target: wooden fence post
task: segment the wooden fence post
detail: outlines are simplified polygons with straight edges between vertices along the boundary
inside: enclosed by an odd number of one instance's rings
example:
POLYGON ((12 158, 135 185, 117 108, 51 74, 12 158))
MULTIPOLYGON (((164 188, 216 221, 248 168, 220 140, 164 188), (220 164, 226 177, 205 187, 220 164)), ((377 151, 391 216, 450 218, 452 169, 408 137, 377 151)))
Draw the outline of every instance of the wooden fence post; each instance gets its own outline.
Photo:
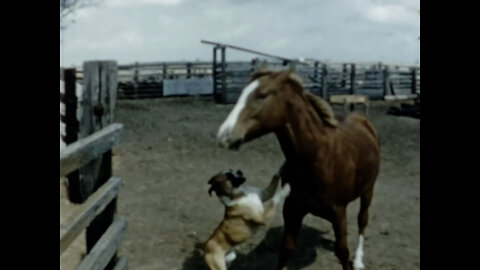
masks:
POLYGON ((314 66, 314 76, 313 74, 315 86, 314 88, 315 90, 315 94, 320 95, 320 90, 319 92, 320 87, 319 82, 319 71, 318 73, 319 67, 319 62, 317 61, 315 61, 314 66))
MULTIPOLYGON (((64 87, 65 92, 63 96, 61 94, 61 100, 65 106, 65 115, 62 121, 65 125, 65 137, 63 138, 66 145, 68 145, 78 140, 79 124, 77 117, 77 107, 78 99, 76 95, 76 69, 62 69, 63 73, 61 77, 64 81, 64 87)), ((81 188, 79 185, 79 170, 77 170, 67 175, 69 188, 68 197, 71 202, 77 203, 81 202, 81 198, 78 195, 81 188)))
POLYGON ((166 63, 163 63, 162 66, 162 74, 163 80, 167 79, 167 67, 166 63))
POLYGON ((328 100, 328 71, 326 63, 322 64, 322 98, 326 100, 328 100))
POLYGON ((190 63, 186 63, 186 68, 187 72, 186 77, 187 79, 191 78, 191 68, 192 64, 190 63))
POLYGON ((414 96, 416 93, 416 68, 414 67, 412 68, 411 69, 411 74, 412 78, 411 83, 411 92, 414 96))
POLYGON ((221 47, 221 82, 222 90, 223 102, 227 102, 227 94, 226 75, 226 47, 221 47))
POLYGON ((342 69, 341 86, 342 90, 346 88, 346 83, 347 69, 347 65, 345 64, 342 65, 342 69))
POLYGON ((217 68, 217 52, 218 48, 216 45, 213 49, 213 61, 212 65, 213 85, 213 94, 214 100, 216 103, 220 103, 221 101, 221 93, 219 93, 219 74, 217 68))
POLYGON ((351 82, 350 94, 354 95, 356 94, 355 83, 356 68, 355 64, 351 64, 350 80, 351 82))
MULTIPOLYGON (((351 85, 350 89, 350 93, 351 95, 355 95, 356 94, 355 87, 355 73, 356 71, 355 64, 352 63, 351 65, 350 80, 351 85)), ((350 111, 353 111, 355 108, 355 103, 353 102, 351 103, 350 104, 350 111)))
MULTIPOLYGON (((83 138, 105 127, 113 122, 117 90, 117 63, 114 61, 89 61, 84 63, 84 88, 82 102, 82 117, 80 123, 80 128, 79 137, 83 138)), ((101 158, 92 161, 84 167, 80 169, 80 178, 79 184, 81 188, 78 196, 82 202, 86 199, 109 179, 112 175, 111 150, 108 150, 101 158)), ((98 240, 113 221, 114 216, 116 209, 116 198, 106 206, 104 211, 95 218, 87 229, 86 237, 87 251, 89 253, 98 240)), ((113 269, 117 259, 115 254, 105 269, 113 269)))
POLYGON ((383 74, 384 86, 384 96, 391 94, 390 83, 390 77, 389 70, 388 66, 384 66, 383 74))
POLYGON ((134 85, 134 94, 135 98, 138 98, 138 88, 139 82, 138 84, 139 78, 138 80, 139 68, 139 63, 137 62, 135 62, 134 75, 133 81, 134 85))

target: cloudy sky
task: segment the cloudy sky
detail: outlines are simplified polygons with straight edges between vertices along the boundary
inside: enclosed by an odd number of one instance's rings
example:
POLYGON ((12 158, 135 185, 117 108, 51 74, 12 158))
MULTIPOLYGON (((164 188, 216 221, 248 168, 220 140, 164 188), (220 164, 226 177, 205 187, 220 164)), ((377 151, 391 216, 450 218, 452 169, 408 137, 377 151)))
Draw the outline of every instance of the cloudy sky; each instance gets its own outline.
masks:
MULTIPOLYGON (((206 0, 99 0, 99 5, 80 10, 68 19, 74 20, 61 35, 62 43, 60 52, 61 66, 80 66, 84 60, 114 59, 123 64, 136 62, 212 60, 212 46, 199 43, 203 39, 216 41, 291 58, 312 58, 320 60, 334 61, 379 62, 405 64, 420 64, 420 31, 419 0, 206 0)), ((254 55, 227 49, 227 60, 250 60, 254 55)))

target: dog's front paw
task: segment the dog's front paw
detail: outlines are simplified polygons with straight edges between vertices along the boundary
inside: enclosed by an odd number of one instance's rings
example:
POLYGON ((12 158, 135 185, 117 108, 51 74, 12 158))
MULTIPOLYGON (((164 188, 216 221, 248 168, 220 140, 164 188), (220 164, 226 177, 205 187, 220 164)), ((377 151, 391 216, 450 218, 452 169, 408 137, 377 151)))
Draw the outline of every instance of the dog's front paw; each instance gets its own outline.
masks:
POLYGON ((282 191, 282 195, 283 197, 287 197, 290 193, 291 189, 290 185, 287 182, 282 188, 281 193, 282 191))

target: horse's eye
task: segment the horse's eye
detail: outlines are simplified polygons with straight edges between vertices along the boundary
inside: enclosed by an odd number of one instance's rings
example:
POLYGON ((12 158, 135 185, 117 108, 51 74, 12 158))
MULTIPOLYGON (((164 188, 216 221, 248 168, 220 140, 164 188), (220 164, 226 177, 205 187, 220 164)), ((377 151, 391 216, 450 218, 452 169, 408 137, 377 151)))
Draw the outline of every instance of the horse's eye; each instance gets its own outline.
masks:
POLYGON ((264 93, 259 93, 257 96, 258 99, 264 99, 268 97, 268 94, 264 93))

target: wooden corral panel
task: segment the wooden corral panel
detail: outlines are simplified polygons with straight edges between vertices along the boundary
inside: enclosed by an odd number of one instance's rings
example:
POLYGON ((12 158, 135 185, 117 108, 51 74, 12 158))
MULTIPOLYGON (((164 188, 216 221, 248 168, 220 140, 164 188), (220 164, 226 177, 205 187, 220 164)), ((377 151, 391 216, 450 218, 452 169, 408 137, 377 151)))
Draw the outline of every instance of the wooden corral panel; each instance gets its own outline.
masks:
POLYGON ((130 65, 120 65, 118 68, 118 97, 121 99, 144 98, 154 98, 164 96, 164 82, 167 80, 179 80, 207 78, 212 78, 212 62, 156 62, 154 63, 137 63, 130 65))
POLYGON ((122 182, 120 178, 112 176, 112 147, 120 142, 123 125, 113 123, 115 107, 117 96, 117 65, 115 61, 88 61, 83 64, 84 87, 82 87, 81 98, 77 100, 75 92, 75 69, 64 70, 65 88, 65 95, 63 96, 66 115, 70 117, 66 124, 67 138, 72 137, 60 153, 60 176, 68 175, 68 188, 69 200, 80 205, 67 220, 60 224, 60 254, 68 247, 80 232, 86 229, 86 247, 87 255, 76 269, 124 269, 128 266, 123 259, 120 265, 116 253, 119 245, 125 235, 126 227, 125 219, 116 214, 116 204, 118 192, 122 182), (78 120, 75 114, 77 105, 81 108, 82 112, 78 120), (72 129, 79 123, 79 127, 72 129), (77 138, 77 134, 80 140, 72 140, 77 138))

